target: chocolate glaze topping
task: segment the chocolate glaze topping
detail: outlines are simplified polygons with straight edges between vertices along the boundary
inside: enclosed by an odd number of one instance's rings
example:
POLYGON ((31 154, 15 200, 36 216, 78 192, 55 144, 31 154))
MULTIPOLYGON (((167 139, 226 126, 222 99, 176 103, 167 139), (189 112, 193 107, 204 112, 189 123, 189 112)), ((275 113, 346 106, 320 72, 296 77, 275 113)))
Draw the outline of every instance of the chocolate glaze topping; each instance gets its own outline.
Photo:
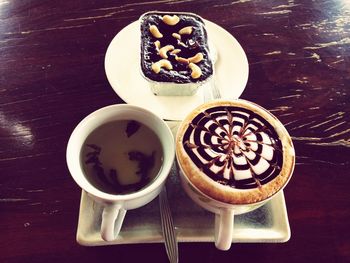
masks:
POLYGON ((209 50, 207 42, 207 34, 205 29, 203 20, 199 17, 195 15, 184 13, 172 13, 168 15, 177 15, 180 19, 176 25, 168 25, 162 21, 162 17, 169 13, 159 13, 146 13, 141 19, 141 68, 144 75, 151 80, 162 82, 187 83, 203 81, 205 80, 213 74, 212 62, 209 56, 209 50), (165 45, 173 45, 175 49, 181 49, 181 53, 176 54, 184 58, 194 57, 197 53, 203 53, 203 60, 195 64, 200 67, 202 74, 199 78, 195 79, 191 78, 191 71, 188 64, 179 62, 176 59, 176 55, 171 55, 168 51, 168 59, 171 63, 173 67, 171 70, 163 69, 157 74, 151 68, 152 64, 160 60, 161 58, 154 43, 158 40, 163 48, 165 45), (173 36, 173 33, 178 33, 183 27, 192 26, 192 34, 181 34, 181 41, 173 36), (149 29, 152 24, 156 26, 163 36, 162 38, 156 38, 151 34, 149 29), (182 42, 184 45, 179 43, 182 42))
POLYGON ((275 130, 265 119, 251 111, 240 107, 230 106, 217 106, 200 113, 194 118, 185 132, 182 142, 185 150, 196 166, 212 179, 224 185, 239 189, 249 189, 258 187, 271 181, 280 173, 283 162, 282 145, 275 130))

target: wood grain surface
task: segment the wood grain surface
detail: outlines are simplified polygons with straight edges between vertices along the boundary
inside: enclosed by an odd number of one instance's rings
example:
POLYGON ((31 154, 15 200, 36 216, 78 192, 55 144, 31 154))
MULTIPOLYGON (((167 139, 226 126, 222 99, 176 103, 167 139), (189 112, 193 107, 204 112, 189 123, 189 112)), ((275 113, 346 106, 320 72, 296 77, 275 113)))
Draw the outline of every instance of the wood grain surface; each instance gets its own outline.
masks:
POLYGON ((179 248, 180 262, 232 262, 350 262, 349 222, 350 214, 350 163, 350 2, 346 0, 277 0, 193 1, 189 0, 119 1, 68 0, 64 1, 24 0, 2 0, 0 4, 0 235, 0 262, 141 262, 168 262, 163 244, 122 245, 102 247, 82 247, 75 242, 80 196, 80 190, 71 177, 66 165, 65 152, 69 136, 80 120, 93 111, 104 106, 123 102, 109 85, 104 70, 104 56, 109 43, 121 29, 139 18, 142 13, 153 10, 191 11, 223 27, 238 40, 246 52, 249 63, 249 78, 247 86, 241 98, 253 101, 268 109, 280 119, 292 136, 297 156, 294 175, 285 191, 292 236, 286 244, 234 244, 228 252, 217 251, 212 243, 181 243, 179 248))

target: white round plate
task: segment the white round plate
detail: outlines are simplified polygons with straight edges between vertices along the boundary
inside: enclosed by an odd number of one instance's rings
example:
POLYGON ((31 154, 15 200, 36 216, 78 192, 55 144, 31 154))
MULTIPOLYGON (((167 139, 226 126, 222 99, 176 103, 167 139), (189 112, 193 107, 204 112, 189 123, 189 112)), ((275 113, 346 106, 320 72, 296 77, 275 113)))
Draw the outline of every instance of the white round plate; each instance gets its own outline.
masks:
MULTIPOLYGON (((119 97, 127 103, 139 106, 147 109, 155 113, 161 118, 169 120, 181 120, 194 108, 204 102, 204 96, 200 89, 194 96, 155 96, 151 91, 147 81, 141 76, 140 69, 140 36, 139 21, 135 21, 124 28, 113 38, 107 50, 105 58, 105 69, 108 80, 110 84, 119 97)), ((225 99, 237 99, 241 95, 245 88, 248 78, 248 61, 245 53, 243 49, 236 39, 228 32, 221 27, 205 19, 205 23, 209 41, 216 49, 217 55, 217 59, 215 63, 215 69, 214 82, 220 90, 221 97, 225 99)))

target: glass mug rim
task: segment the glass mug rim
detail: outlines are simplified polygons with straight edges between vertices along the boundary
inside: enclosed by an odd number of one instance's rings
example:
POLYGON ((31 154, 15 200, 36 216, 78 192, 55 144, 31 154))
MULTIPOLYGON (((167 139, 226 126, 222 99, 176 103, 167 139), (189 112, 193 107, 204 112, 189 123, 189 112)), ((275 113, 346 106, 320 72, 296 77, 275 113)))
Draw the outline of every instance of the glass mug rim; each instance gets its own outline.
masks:
MULTIPOLYGON (((216 207, 224 207, 228 208, 244 206, 253 206, 265 203, 270 200, 284 189, 291 179, 293 173, 295 168, 295 149, 291 137, 286 129, 276 116, 266 109, 259 105, 253 102, 247 100, 241 99, 230 100, 228 99, 217 99, 213 101, 206 102, 193 109, 182 121, 179 127, 178 131, 176 135, 176 158, 178 165, 182 172, 185 179, 190 185, 193 189, 191 191, 195 190, 199 193, 204 197, 207 198, 217 204, 220 205, 216 207), (179 148, 180 141, 185 133, 182 128, 187 127, 186 121, 195 118, 200 111, 200 110, 212 108, 216 106, 220 106, 225 104, 229 104, 232 106, 244 107, 244 105, 250 105, 248 106, 257 109, 258 113, 253 112, 263 117, 267 116, 271 119, 278 122, 278 133, 282 133, 287 135, 289 140, 287 141, 290 145, 290 151, 287 155, 292 154, 287 158, 290 158, 290 166, 288 170, 287 169, 288 174, 287 179, 279 186, 278 190, 267 196, 261 199, 247 202, 239 202, 235 203, 231 202, 226 202, 223 200, 219 200, 214 197, 206 193, 197 186, 192 180, 186 171, 181 164, 180 157, 178 156, 179 148), (207 107, 204 105, 209 105, 207 107), (220 102, 222 105, 219 105, 220 102)), ((214 187, 219 191, 221 191, 220 187, 225 187, 223 186, 215 186, 214 182, 212 187, 214 187)), ((239 192, 244 193, 245 189, 236 189, 237 193, 239 192)), ((209 177, 205 179, 210 181, 209 177)), ((247 195, 250 194, 246 191, 247 195)), ((252 110, 250 107, 248 110, 252 110)))
POLYGON ((66 162, 71 175, 80 188, 84 190, 88 193, 102 200, 111 202, 124 201, 140 198, 147 194, 156 190, 162 185, 167 178, 175 158, 175 146, 173 136, 171 131, 167 124, 162 119, 152 112, 144 108, 128 104, 113 104, 96 110, 89 114, 79 122, 73 131, 68 141, 66 153, 66 162), (137 116, 139 122, 151 129, 159 139, 162 146, 163 156, 163 162, 156 176, 152 179, 148 185, 137 191, 124 194, 113 194, 102 191, 93 185, 86 177, 82 167, 80 155, 83 144, 87 137, 96 129, 109 122, 120 120, 130 120, 133 116, 137 116), (152 127, 151 122, 157 123, 156 127, 152 127))

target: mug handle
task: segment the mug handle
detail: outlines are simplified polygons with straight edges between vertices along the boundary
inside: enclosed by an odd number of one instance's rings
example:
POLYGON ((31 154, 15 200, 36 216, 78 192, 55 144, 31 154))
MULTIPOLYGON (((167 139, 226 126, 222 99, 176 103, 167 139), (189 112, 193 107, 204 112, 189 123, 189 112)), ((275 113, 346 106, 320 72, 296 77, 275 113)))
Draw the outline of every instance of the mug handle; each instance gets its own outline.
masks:
POLYGON ((231 246, 233 233, 234 223, 234 210, 232 209, 220 209, 220 212, 215 214, 215 245, 218 249, 223 250, 228 250, 231 246))
POLYGON ((102 216, 101 231, 101 237, 106 241, 113 241, 119 234, 123 221, 125 217, 126 211, 122 206, 121 204, 114 204, 110 205, 106 205, 103 210, 102 216))

